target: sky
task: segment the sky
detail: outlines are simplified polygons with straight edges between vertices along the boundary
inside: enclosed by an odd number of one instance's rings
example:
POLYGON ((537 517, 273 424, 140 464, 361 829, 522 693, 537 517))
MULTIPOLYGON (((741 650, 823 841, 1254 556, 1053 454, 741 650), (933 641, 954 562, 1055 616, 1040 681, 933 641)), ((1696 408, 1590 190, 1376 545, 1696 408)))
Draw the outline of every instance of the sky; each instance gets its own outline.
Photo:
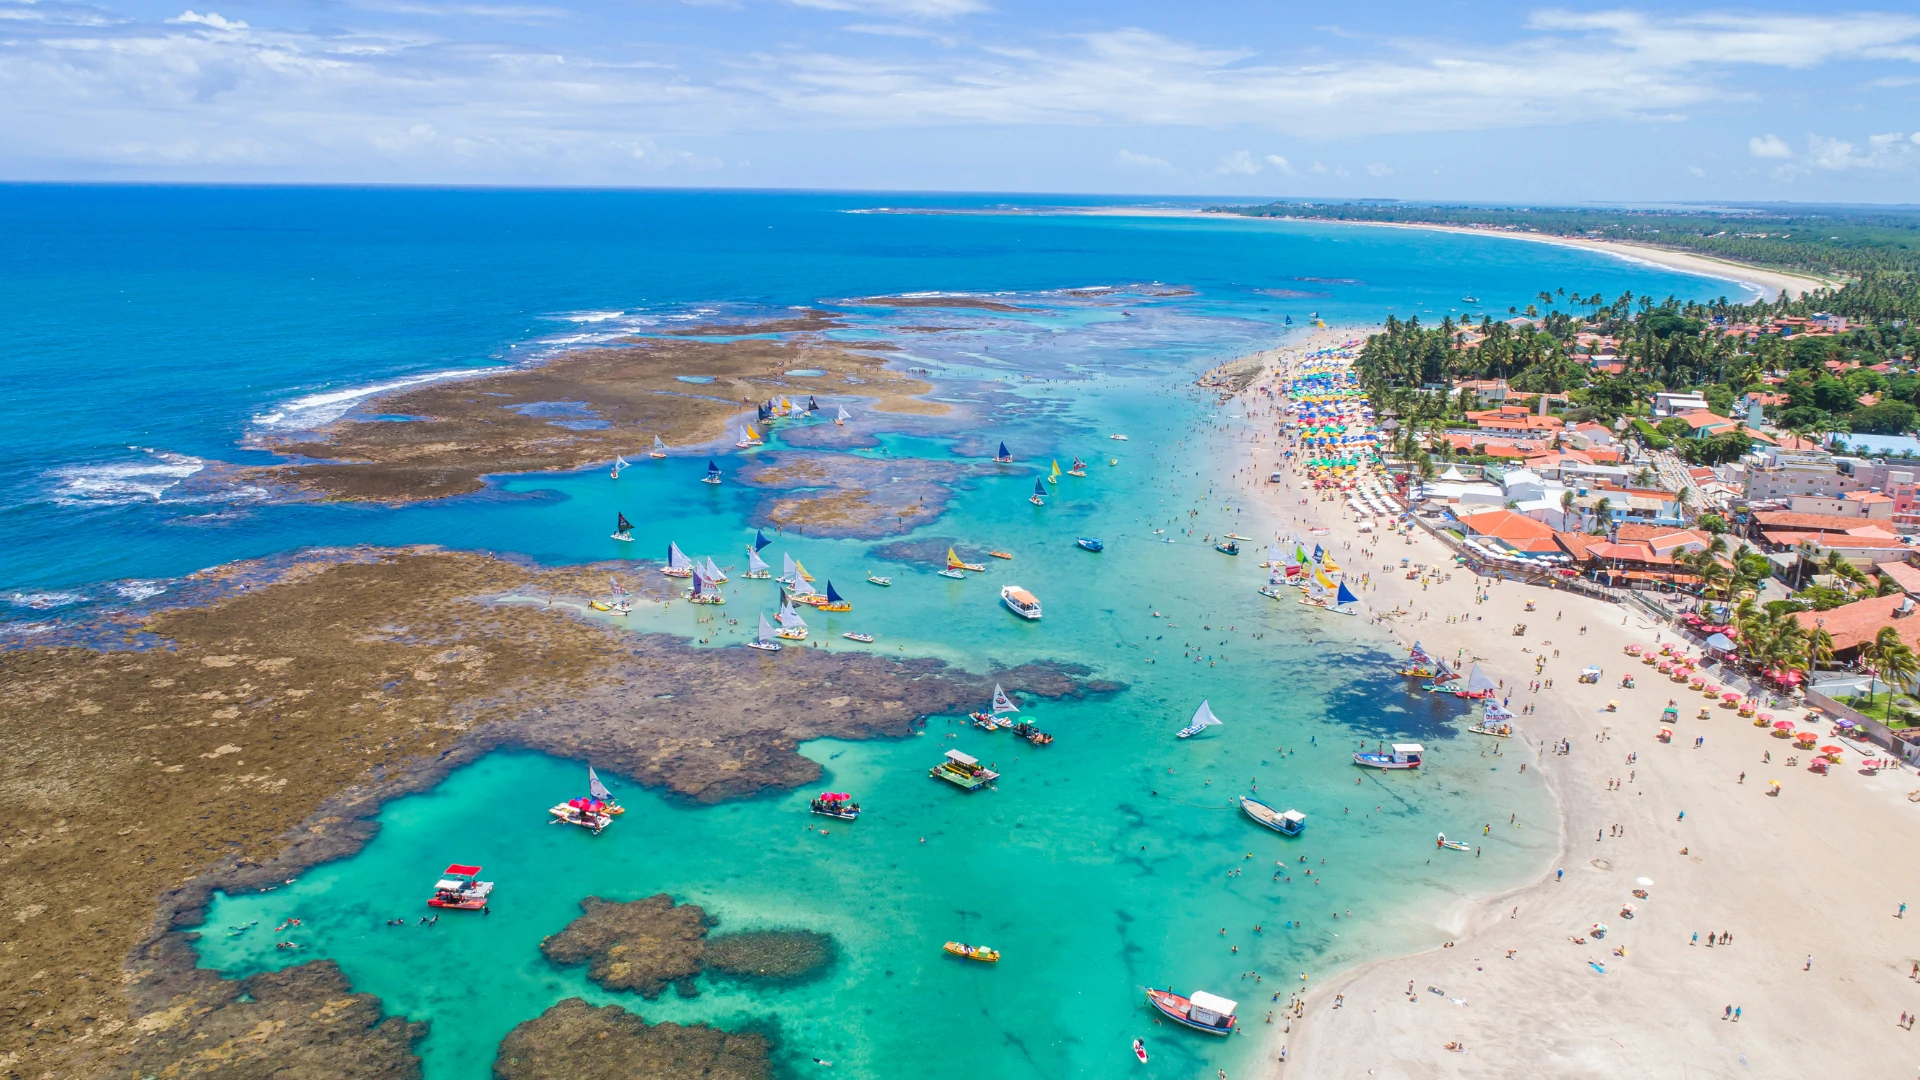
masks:
POLYGON ((0 0, 0 179, 743 187, 1579 202, 1741 201, 1920 202, 1920 4, 1877 8, 1754 0, 1739 7, 1537 5, 1407 0, 1313 3, 949 0, 195 0, 0 0))

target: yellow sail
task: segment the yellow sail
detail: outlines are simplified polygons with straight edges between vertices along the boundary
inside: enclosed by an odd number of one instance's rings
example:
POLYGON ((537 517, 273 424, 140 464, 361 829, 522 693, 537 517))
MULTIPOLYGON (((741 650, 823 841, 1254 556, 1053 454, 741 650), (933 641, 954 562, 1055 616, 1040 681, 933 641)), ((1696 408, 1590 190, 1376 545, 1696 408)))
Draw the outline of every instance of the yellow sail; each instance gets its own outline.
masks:
POLYGON ((1058 477, 1062 474, 1056 459, 1051 462, 1051 470, 1047 480, 1049 484, 1057 484, 1058 477))
POLYGON ((750 423, 745 429, 746 436, 749 441, 757 441, 761 438, 750 423))
POLYGON ((1334 582, 1329 579, 1323 570, 1315 568, 1315 578, 1318 584, 1331 592, 1335 587, 1334 582))
POLYGON ((813 576, 808 573, 797 559, 795 562, 796 573, 799 579, 810 582, 815 580, 813 576))
POLYGON ((949 568, 960 567, 966 565, 958 558, 954 549, 950 546, 947 556, 947 564, 949 568))

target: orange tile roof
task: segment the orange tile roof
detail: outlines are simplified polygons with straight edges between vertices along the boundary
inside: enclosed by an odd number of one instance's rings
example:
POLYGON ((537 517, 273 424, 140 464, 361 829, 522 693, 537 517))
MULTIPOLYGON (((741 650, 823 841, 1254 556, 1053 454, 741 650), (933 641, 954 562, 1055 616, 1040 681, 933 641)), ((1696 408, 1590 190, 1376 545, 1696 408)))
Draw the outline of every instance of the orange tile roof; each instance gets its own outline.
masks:
POLYGON ((1897 538, 1889 534, 1875 530, 1863 530, 1857 533, 1813 532, 1763 529, 1762 534, 1769 542, 1787 546, 1809 543, 1817 547, 1850 549, 1893 548, 1902 548, 1906 546, 1897 538))
POLYGON ((1816 532, 1853 532, 1863 527, 1880 528, 1868 519, 1856 517, 1784 511, 1756 511, 1753 515, 1754 520, 1764 528, 1789 529, 1816 532))
POLYGON ((1497 539, 1518 551, 1555 551, 1559 546, 1553 542, 1554 530, 1542 522, 1511 511, 1497 510, 1471 515, 1462 520, 1471 532, 1497 539))
POLYGON ((1893 618, 1893 612, 1910 599, 1901 593, 1882 597, 1868 598, 1822 612, 1797 612, 1792 615, 1806 630, 1824 629, 1832 639, 1835 652, 1851 649, 1875 638, 1882 627, 1893 626, 1909 648, 1920 646, 1920 617, 1893 618))

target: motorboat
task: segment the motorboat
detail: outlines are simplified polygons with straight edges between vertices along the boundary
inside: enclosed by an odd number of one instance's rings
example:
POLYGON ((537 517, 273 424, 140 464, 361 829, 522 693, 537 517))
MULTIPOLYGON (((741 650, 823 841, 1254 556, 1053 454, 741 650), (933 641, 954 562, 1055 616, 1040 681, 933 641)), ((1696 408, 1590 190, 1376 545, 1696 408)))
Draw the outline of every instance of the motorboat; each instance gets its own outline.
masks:
POLYGON ((1034 595, 1020 586, 1010 584, 1001 589, 1000 594, 1004 605, 1014 613, 1028 620, 1038 620, 1042 618, 1042 605, 1034 595))
POLYGON ((477 880, 482 868, 476 865, 450 864, 436 883, 433 895, 427 902, 430 907, 463 910, 482 910, 486 907, 495 883, 477 880))
POLYGON ((1049 746, 1054 740, 1054 736, 1039 729, 1029 721, 1023 719, 1012 726, 1011 730, 1014 735, 1024 739, 1036 746, 1049 746))
POLYGON ((935 572, 940 576, 958 580, 964 580, 966 575, 964 571, 952 567, 948 567, 935 572))
POLYGON ((1227 1036, 1232 1034, 1236 1023, 1237 1003, 1203 991, 1194 991, 1190 996, 1184 997, 1167 990, 1149 988, 1146 993, 1148 1001, 1165 1016, 1186 1027, 1214 1035, 1227 1036))
POLYGON ((872 643, 876 640, 875 636, 871 634, 850 631, 843 633, 843 638, 862 643, 872 643))
POLYGON ((1241 552, 1238 543, 1230 540, 1223 543, 1214 545, 1216 551, 1226 554, 1236 556, 1241 552))
POLYGON ((984 946, 971 946, 963 943, 950 941, 943 944, 943 949, 946 953, 969 960, 990 963, 999 962, 1001 955, 998 950, 984 946))
POLYGON ((849 821, 856 820, 862 811, 857 802, 852 801, 852 797, 849 793, 825 792, 810 801, 809 805, 811 813, 849 821))
POLYGON ((1077 545, 1083 549, 1092 552, 1100 552, 1104 550, 1104 543, 1100 538, 1087 537, 1076 538, 1077 545))
POLYGON ((875 576, 870 571, 866 573, 866 579, 869 583, 881 586, 890 587, 892 584, 890 577, 875 576))
POLYGON ((1241 796, 1240 803, 1243 811, 1257 823, 1287 836, 1299 836, 1304 829, 1305 815, 1296 810, 1279 811, 1261 800, 1247 796, 1241 796))
POLYGON ((1417 768, 1421 764, 1424 748, 1419 744, 1393 744, 1390 753, 1357 753, 1353 755, 1355 763, 1362 766, 1388 770, 1417 768))

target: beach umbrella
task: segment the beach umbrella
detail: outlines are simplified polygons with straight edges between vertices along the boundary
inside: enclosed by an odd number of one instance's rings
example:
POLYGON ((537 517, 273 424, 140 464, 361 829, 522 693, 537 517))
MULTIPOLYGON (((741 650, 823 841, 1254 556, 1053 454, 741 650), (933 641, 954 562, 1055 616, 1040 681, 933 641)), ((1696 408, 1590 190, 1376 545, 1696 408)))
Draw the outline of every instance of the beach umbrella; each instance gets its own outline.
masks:
POLYGON ((1840 746, 1830 746, 1822 746, 1819 751, 1824 755, 1835 756, 1845 753, 1845 748, 1840 746))
POLYGON ((1762 712, 1758 715, 1757 719, 1764 723, 1772 721, 1773 717, 1771 713, 1762 712))
POLYGON ((1737 702, 1741 700, 1741 695, 1735 692, 1726 692, 1721 695, 1722 700, 1729 702, 1737 702))
POLYGON ((1772 723, 1773 728, 1777 731, 1783 732, 1788 732, 1792 730, 1794 726, 1793 722, 1783 720, 1772 723))

